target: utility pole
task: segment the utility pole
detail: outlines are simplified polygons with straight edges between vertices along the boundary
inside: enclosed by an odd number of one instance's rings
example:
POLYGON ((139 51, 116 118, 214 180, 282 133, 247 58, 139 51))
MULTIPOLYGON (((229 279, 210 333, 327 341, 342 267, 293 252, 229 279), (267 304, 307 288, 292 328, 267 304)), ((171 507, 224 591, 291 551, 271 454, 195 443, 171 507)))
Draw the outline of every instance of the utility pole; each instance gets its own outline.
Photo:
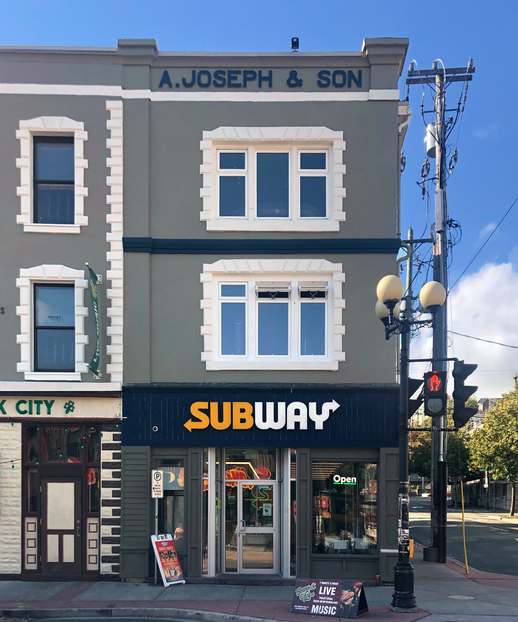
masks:
MULTIPOLYGON (((446 88, 453 82, 464 82, 464 102, 460 99, 457 108, 450 110, 459 114, 464 108, 467 92, 467 84, 471 79, 475 70, 471 58, 466 68, 458 68, 446 69, 435 60, 431 70, 415 70, 414 63, 411 63, 406 82, 408 84, 434 85, 435 90, 434 107, 433 111, 425 111, 422 104, 422 116, 428 112, 435 112, 435 121, 427 127, 433 139, 436 162, 435 183, 435 235, 433 241, 433 270, 434 280, 440 282, 448 292, 448 225, 446 140, 455 124, 454 117, 446 121, 446 94, 446 88)), ((431 536, 430 547, 424 551, 425 560, 445 563, 447 555, 447 425, 447 416, 445 414, 435 418, 432 427, 432 448, 431 473, 432 485, 431 508, 431 536)), ((433 332, 433 369, 439 371, 447 371, 447 303, 437 310, 436 322, 433 332)))

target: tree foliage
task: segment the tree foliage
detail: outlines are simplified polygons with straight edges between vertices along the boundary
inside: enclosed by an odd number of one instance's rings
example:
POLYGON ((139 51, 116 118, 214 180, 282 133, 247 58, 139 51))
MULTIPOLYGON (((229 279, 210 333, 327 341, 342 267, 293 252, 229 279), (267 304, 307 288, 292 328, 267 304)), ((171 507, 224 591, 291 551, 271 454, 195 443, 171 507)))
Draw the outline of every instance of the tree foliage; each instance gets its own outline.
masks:
MULTIPOLYGON (((455 480, 465 477, 471 472, 469 456, 468 436, 464 429, 454 432, 448 432, 447 456, 448 476, 455 480)), ((409 473, 429 478, 431 473, 431 432, 411 432, 409 438, 410 442, 409 461, 409 473)), ((454 428, 453 415, 453 400, 448 400, 447 409, 447 424, 449 428, 454 428)), ((431 418, 425 418, 424 427, 431 427, 431 418)), ((468 406, 476 406, 475 400, 468 400, 468 406)))
POLYGON ((493 478, 505 481, 513 484, 513 490, 511 506, 511 514, 514 514, 515 494, 518 481, 518 386, 512 391, 504 395, 502 400, 492 409, 485 416, 482 427, 475 431, 469 439, 469 446, 472 467, 478 469, 487 468, 493 478))

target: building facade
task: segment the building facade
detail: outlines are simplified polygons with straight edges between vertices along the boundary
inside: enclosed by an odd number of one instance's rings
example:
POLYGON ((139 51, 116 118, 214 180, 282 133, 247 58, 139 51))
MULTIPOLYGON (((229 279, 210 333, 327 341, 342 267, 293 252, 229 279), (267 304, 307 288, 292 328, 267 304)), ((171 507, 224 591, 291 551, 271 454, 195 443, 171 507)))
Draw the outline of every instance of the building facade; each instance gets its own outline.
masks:
POLYGON ((397 393, 394 343, 387 343, 373 310, 377 280, 397 269, 399 159, 409 108, 399 100, 397 85, 407 47, 407 40, 368 39, 360 52, 328 54, 172 54, 159 52, 152 41, 119 41, 119 51, 132 59, 125 67, 124 102, 124 232, 125 292, 121 578, 144 579, 154 572, 148 537, 155 531, 173 534, 187 579, 228 580, 241 576, 391 578, 397 554, 397 393), (157 504, 150 497, 150 472, 164 470, 165 492, 157 504))
POLYGON ((150 534, 173 533, 186 578, 196 580, 258 576, 390 579, 396 558, 398 410, 394 343, 386 341, 374 311, 376 283, 387 273, 395 273, 399 246, 399 162, 409 111, 396 90, 408 43, 406 39, 365 39, 362 51, 341 53, 189 54, 159 52, 154 40, 121 40, 115 49, 0 49, 1 146, 7 167, 0 168, 0 186, 6 225, 2 232, 3 331, 1 437, 0 573, 26 578, 70 576, 145 579, 154 573, 150 534), (89 298, 87 261, 98 277, 99 341, 89 298), (151 500, 151 470, 164 470, 164 498, 151 500), (92 358, 99 343, 100 375, 92 358))
POLYGON ((123 111, 120 100, 101 96, 84 97, 78 92, 105 83, 110 67, 100 65, 94 52, 0 47, 0 193, 2 216, 0 251, 1 262, 0 399, 0 578, 88 580, 118 577, 121 503, 122 331, 122 182, 120 126, 123 111))

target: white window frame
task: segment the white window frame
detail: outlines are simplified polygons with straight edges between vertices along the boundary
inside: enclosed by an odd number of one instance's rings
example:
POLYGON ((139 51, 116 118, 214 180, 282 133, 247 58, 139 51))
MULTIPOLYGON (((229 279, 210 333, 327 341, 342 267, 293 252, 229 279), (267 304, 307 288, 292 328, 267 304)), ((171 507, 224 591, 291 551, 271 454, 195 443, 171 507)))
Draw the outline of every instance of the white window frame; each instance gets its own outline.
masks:
POLYGON ((88 366, 85 362, 85 347, 88 343, 88 337, 84 331, 84 318, 88 316, 88 308, 84 306, 84 294, 89 285, 82 270, 75 270, 62 265, 42 265, 27 269, 20 269, 20 276, 15 282, 20 291, 20 304, 16 309, 16 313, 20 318, 20 332, 17 336, 17 342, 21 348, 20 361, 17 365, 17 371, 24 373, 24 380, 55 381, 81 381, 81 373, 88 373, 88 366), (74 284, 75 324, 75 372, 34 372, 34 348, 35 344, 34 329, 34 284, 74 284))
POLYGON ((17 216, 17 223, 23 225, 24 232, 37 233, 61 233, 80 234, 82 226, 88 225, 88 219, 84 214, 84 198, 88 196, 88 190, 84 185, 84 171, 88 166, 88 162, 84 157, 84 143, 89 136, 84 129, 84 123, 73 120, 67 117, 49 117, 45 116, 27 120, 21 120, 16 135, 20 142, 20 158, 16 158, 16 165, 20 170, 20 185, 17 189, 17 193, 20 198, 20 212, 17 216), (33 144, 35 136, 70 136, 74 138, 74 224, 42 223, 34 223, 33 173, 34 153, 33 144))
POLYGON ((203 286, 203 297, 201 304, 204 322, 201 331, 204 341, 204 350, 201 355, 207 371, 230 370, 321 370, 338 371, 339 362, 345 361, 342 338, 345 333, 342 317, 345 304, 342 294, 342 285, 345 279, 341 264, 337 264, 321 259, 237 259, 233 260, 220 260, 212 264, 204 264, 200 279, 203 286), (257 356, 257 311, 256 286, 265 287, 285 286, 290 285, 289 356, 257 356), (246 355, 221 355, 220 332, 220 288, 222 284, 246 284, 247 288, 246 301, 246 355), (311 288, 317 289, 327 287, 326 308, 326 355, 300 355, 300 290, 311 288))
POLYGON ((200 143, 203 160, 200 171, 203 177, 203 186, 199 193, 204 204, 199 218, 206 223, 206 231, 281 231, 324 232, 339 231, 341 221, 345 221, 346 216, 343 210, 343 199, 347 195, 342 181, 347 169, 342 161, 346 147, 342 132, 323 127, 221 127, 215 130, 203 132, 203 139, 200 143), (256 216, 256 156, 257 152, 290 152, 290 201, 289 216, 270 218, 256 216), (245 217, 219 217, 219 182, 220 174, 240 175, 245 176, 245 217), (300 217, 300 176, 326 176, 326 217, 300 217), (245 170, 232 169, 232 173, 220 173, 218 152, 245 152, 245 170), (327 152, 327 170, 300 170, 300 152, 327 152))

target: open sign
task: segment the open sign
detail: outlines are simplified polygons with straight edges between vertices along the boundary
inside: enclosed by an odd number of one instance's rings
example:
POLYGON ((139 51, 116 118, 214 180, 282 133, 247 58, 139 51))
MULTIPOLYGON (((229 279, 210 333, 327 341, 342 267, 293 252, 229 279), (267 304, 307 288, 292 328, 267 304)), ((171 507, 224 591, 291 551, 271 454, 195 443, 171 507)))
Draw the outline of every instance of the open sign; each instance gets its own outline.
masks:
POLYGON ((345 485, 356 485, 357 481, 356 477, 347 477, 336 474, 333 478, 333 482, 334 484, 345 485))

